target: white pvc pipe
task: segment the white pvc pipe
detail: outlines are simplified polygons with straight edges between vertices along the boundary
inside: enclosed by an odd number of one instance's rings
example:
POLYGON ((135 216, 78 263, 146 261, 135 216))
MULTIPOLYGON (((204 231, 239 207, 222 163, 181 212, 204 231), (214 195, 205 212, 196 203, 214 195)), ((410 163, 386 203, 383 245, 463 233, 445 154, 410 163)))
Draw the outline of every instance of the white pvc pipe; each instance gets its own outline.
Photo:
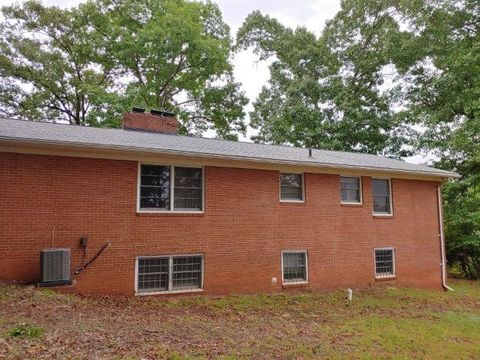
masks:
POLYGON ((442 281, 442 285, 445 289, 451 291, 455 291, 446 284, 446 265, 445 244, 444 235, 443 220, 442 201, 441 186, 437 186, 438 209, 438 214, 440 231, 439 238, 440 236, 441 255, 441 259, 442 281))

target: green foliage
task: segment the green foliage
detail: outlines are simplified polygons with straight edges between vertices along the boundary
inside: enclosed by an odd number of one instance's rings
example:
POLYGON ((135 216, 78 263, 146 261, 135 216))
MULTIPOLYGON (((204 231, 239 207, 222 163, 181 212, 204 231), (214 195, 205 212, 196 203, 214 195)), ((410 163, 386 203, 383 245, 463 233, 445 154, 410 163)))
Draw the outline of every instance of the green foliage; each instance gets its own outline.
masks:
POLYGON ((19 323, 13 328, 8 332, 9 336, 14 337, 20 337, 32 339, 37 339, 41 338, 44 332, 43 329, 35 326, 29 325, 25 323, 19 323))
POLYGON ((134 106, 163 109, 178 112, 183 124, 183 132, 201 133, 213 129, 219 137, 234 139, 237 133, 245 133, 243 108, 248 101, 240 90, 240 85, 233 80, 231 61, 231 40, 228 26, 224 23, 218 6, 210 3, 170 0, 155 1, 145 0, 140 1, 124 0, 119 1, 93 0, 67 10, 52 7, 45 7, 33 0, 21 5, 2 8, 6 20, 0 28, 0 75, 0 98, 1 110, 4 115, 40 120, 63 119, 75 124, 87 124, 101 126, 118 126, 120 114, 134 106))
POLYGON ((416 48, 423 48, 415 62, 403 74, 406 84, 401 91, 406 108, 405 113, 426 129, 425 133, 419 138, 419 147, 434 151, 439 159, 436 163, 438 167, 459 172, 463 179, 447 183, 444 190, 447 252, 448 259, 451 265, 460 269, 465 277, 479 279, 480 275, 480 76, 480 3, 475 0, 464 0, 460 1, 445 0, 433 2, 430 6, 424 6, 416 15, 413 29, 417 33, 416 48))
POLYGON ((116 97, 110 89, 113 61, 108 54, 102 53, 98 37, 77 9, 65 10, 54 7, 46 7, 35 1, 27 1, 22 6, 18 5, 1 8, 5 19, 0 25, 0 114, 5 116, 20 117, 36 120, 66 120, 73 124, 88 124, 96 120, 91 114, 112 113, 100 100, 105 97, 116 97))
POLYGON ((447 242, 447 259, 451 266, 459 268, 464 276, 469 279, 480 279, 480 177, 478 174, 464 180, 447 183, 444 190, 444 196, 445 218, 446 226, 445 231, 447 242))
POLYGON ((254 104, 254 111, 250 114, 252 127, 259 129, 259 134, 254 140, 279 144, 284 143, 326 149, 356 151, 394 156, 407 155, 404 146, 410 131, 390 107, 390 93, 381 90, 384 80, 383 73, 384 67, 391 63, 392 46, 384 46, 390 43, 392 34, 397 34, 396 40, 403 35, 404 40, 410 36, 399 31, 399 26, 393 17, 399 12, 392 8, 396 1, 382 2, 365 0, 361 1, 344 1, 340 12, 328 23, 322 35, 318 37, 304 28, 289 29, 276 20, 257 12, 250 14, 237 34, 237 48, 252 48, 262 60, 271 59, 269 85, 265 86, 254 104))

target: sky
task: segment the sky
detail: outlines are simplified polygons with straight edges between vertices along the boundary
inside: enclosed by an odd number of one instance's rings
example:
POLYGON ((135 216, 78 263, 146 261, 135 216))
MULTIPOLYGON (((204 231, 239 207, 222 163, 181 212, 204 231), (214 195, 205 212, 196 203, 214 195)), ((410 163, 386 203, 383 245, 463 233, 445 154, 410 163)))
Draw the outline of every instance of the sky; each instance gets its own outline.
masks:
MULTIPOLYGON (((231 34, 234 39, 237 31, 248 14, 256 10, 275 18, 283 24, 293 28, 304 26, 317 35, 321 33, 327 20, 332 19, 340 9, 340 0, 211 0, 220 6, 225 21, 231 28, 231 34)), ((269 79, 268 62, 258 62, 258 59, 250 50, 237 53, 233 59, 234 67, 234 73, 236 80, 242 84, 243 89, 250 100, 246 110, 250 112, 253 108, 252 103, 256 98, 262 87, 269 79)), ((66 0, 62 1, 48 0, 43 0, 43 4, 65 7, 77 5, 82 0, 66 0)), ((425 158, 419 155, 408 159, 409 162, 424 162, 425 158)), ((0 6, 13 4, 19 1, 5 0, 0 0, 0 6)), ((247 140, 254 132, 250 128, 246 137, 241 140, 247 140)))

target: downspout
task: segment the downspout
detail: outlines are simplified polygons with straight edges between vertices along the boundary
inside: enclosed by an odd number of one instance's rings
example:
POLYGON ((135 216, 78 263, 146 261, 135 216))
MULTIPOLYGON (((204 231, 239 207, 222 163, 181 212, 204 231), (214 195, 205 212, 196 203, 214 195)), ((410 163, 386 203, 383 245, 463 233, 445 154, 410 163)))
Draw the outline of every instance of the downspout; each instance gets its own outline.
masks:
POLYGON ((443 222, 442 199, 441 188, 440 184, 437 188, 438 208, 438 212, 439 228, 440 232, 439 236, 440 238, 441 254, 441 262, 442 280, 442 284, 443 288, 450 291, 455 291, 446 284, 446 263, 445 246, 444 233, 443 222))

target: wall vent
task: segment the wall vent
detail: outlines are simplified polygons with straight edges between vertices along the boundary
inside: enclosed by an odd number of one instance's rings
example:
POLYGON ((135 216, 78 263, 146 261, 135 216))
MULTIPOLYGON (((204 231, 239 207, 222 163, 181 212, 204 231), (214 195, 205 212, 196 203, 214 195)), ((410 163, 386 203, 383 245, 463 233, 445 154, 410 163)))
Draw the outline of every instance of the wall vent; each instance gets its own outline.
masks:
POLYGON ((41 276, 40 286, 52 286, 70 284, 72 283, 70 277, 70 248, 54 248, 42 250, 40 254, 41 276))

